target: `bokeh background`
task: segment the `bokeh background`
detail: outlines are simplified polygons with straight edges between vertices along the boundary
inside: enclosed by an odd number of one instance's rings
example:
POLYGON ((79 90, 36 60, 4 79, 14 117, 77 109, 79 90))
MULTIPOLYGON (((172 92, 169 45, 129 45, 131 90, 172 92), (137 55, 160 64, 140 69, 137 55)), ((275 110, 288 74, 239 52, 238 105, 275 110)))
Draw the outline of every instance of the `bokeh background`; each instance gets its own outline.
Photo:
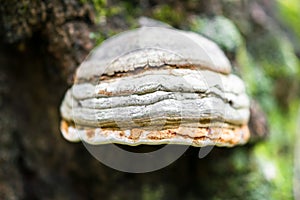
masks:
POLYGON ((300 199, 300 88, 300 11, 300 0, 196 0, 179 1, 165 0, 128 0, 124 1, 110 0, 57 0, 49 1, 21 0, 0 0, 0 199, 140 199, 144 200, 159 199, 247 199, 251 200, 272 199, 300 199), (90 155, 81 143, 70 143, 64 140, 59 131, 59 107, 65 91, 71 86, 75 70, 88 54, 91 49, 110 36, 138 26, 138 19, 141 15, 167 23, 176 28, 194 31, 208 37, 217 43, 231 60, 234 70, 246 83, 248 93, 253 100, 253 116, 251 122, 253 137, 248 145, 232 148, 215 148, 203 159, 198 158, 199 149, 190 147, 182 157, 168 167, 154 172, 142 174, 130 174, 117 171, 100 163, 90 155))

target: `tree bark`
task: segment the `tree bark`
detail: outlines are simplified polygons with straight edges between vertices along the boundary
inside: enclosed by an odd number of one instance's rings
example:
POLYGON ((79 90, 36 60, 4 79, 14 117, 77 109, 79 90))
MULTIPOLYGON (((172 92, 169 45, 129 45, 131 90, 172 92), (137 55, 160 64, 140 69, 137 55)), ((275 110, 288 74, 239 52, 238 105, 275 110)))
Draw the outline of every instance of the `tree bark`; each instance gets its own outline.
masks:
MULTIPOLYGON (((90 33, 97 28, 95 21, 96 12, 92 3, 88 1, 72 0, 37 1, 33 0, 11 1, 0 0, 1 17, 0 22, 0 35, 2 39, 0 46, 0 177, 0 199, 145 199, 149 198, 178 199, 210 199, 215 197, 238 198, 243 198, 251 188, 243 189, 241 193, 237 193, 243 185, 243 179, 250 170, 248 166, 251 161, 248 156, 249 146, 231 149, 215 148, 205 159, 198 159, 198 148, 191 148, 175 163, 159 171, 145 174, 128 174, 113 170, 100 163, 89 154, 82 144, 73 144, 64 140, 59 131, 59 106, 64 93, 71 83, 75 70, 93 47, 95 43, 90 37, 90 33), (238 155, 242 155, 244 169, 239 171, 232 162, 238 155)), ((164 0, 166 1, 143 1, 137 2, 141 9, 140 13, 145 13, 150 16, 154 15, 159 5, 168 4, 175 9, 186 10, 185 15, 203 14, 208 16, 219 14, 224 14, 233 19, 240 17, 236 22, 241 24, 241 30, 246 40, 252 36, 249 31, 249 26, 264 30, 262 23, 259 18, 252 17, 250 1, 240 1, 236 4, 227 4, 222 1, 189 1, 185 2, 164 0)), ((123 28, 127 27, 125 20, 120 14, 108 19, 108 26, 112 27, 122 24, 123 28)), ((258 118, 251 121, 253 127, 259 129, 257 135, 267 132, 266 127, 260 125, 264 119, 258 118)), ((267 181, 258 179, 258 183, 267 187, 267 181)), ((135 2, 125 1, 133 7, 135 2)), ((109 2, 108 4, 116 5, 120 2, 109 2)), ((261 197, 268 197, 268 192, 261 197)), ((264 5, 256 4, 264 9, 264 5)))

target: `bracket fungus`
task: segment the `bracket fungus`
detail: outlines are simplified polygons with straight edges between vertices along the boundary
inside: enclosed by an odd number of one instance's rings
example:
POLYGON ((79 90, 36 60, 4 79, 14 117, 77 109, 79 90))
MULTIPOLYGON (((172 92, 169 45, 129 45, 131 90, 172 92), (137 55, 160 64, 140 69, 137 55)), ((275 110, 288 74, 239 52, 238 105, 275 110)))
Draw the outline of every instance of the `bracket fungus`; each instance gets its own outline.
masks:
POLYGON ((74 85, 66 93, 60 109, 62 118, 61 125, 61 132, 68 141, 78 141, 82 140, 90 144, 100 144, 113 143, 124 144, 132 146, 142 144, 156 145, 161 144, 174 144, 189 145, 200 147, 211 145, 222 146, 233 146, 246 143, 250 135, 247 124, 249 117, 249 101, 243 81, 231 72, 231 66, 229 60, 215 43, 196 33, 161 27, 144 27, 124 32, 107 40, 93 50, 88 57, 79 67, 76 73, 74 85))

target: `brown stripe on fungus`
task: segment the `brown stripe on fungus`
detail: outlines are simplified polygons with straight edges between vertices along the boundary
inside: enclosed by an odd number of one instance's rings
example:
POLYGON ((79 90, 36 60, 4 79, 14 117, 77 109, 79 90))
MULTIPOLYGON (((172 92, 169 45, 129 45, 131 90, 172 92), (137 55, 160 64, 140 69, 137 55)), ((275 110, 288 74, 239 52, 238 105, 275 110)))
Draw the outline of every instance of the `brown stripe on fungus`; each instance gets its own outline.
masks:
POLYGON ((212 144, 210 145, 225 146, 233 146, 239 144, 243 144, 249 139, 250 135, 248 128, 245 124, 243 126, 232 128, 213 127, 207 128, 208 127, 200 128, 202 127, 194 128, 184 128, 180 127, 175 129, 160 130, 156 131, 152 131, 141 129, 122 130, 94 128, 94 129, 89 128, 77 129, 71 126, 69 128, 67 137, 74 138, 78 137, 77 140, 83 139, 85 141, 92 144, 104 144, 112 142, 122 144, 132 141, 127 145, 145 144, 149 144, 153 145, 165 143, 166 144, 178 144, 178 140, 182 144, 196 146, 205 146, 203 142, 212 144), (108 140, 104 138, 110 136, 108 140))

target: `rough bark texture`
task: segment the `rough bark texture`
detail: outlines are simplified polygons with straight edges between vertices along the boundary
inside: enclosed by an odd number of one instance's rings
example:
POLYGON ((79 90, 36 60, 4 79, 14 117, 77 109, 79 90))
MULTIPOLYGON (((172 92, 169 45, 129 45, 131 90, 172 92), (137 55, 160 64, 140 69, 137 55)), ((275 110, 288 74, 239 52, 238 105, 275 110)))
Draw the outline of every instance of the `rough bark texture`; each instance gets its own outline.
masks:
MULTIPOLYGON (((95 26, 95 12, 91 3, 84 3, 78 0, 70 0, 38 1, 30 0, 18 1, 14 0, 10 1, 0 0, 0 7, 1 14, 0 23, 0 34, 1 38, 0 53, 0 199, 160 199, 209 199, 215 197, 232 199, 236 198, 240 199, 249 194, 254 187, 247 189, 243 188, 245 183, 242 178, 247 175, 250 160, 247 153, 249 147, 239 147, 232 149, 214 149, 211 154, 204 159, 198 159, 198 148, 191 148, 177 161, 171 165, 159 171, 145 174, 128 174, 113 170, 100 163, 89 154, 82 144, 69 143, 63 139, 59 131, 59 106, 64 93, 72 81, 73 72, 94 45, 94 41, 89 37, 91 31, 95 26), (235 173, 236 165, 231 161, 241 154, 243 159, 242 164, 246 170, 242 170, 239 174, 235 173), (241 177, 233 182, 234 177, 241 177)), ((246 5, 242 3, 232 4, 212 0, 210 1, 189 1, 185 4, 180 1, 142 1, 138 3, 141 13, 151 15, 156 14, 159 4, 168 4, 175 9, 186 10, 184 14, 226 14, 239 22, 246 39, 254 36, 248 33, 254 30, 250 26, 265 31, 262 27, 264 17, 259 17, 257 13, 251 12, 251 6, 264 6, 256 4, 246 5)), ((108 19, 108 26, 115 27, 127 27, 121 15, 108 19)), ((251 125, 259 135, 267 129, 263 126, 251 125)), ((263 180, 258 183, 263 187, 267 187, 267 183, 263 180)), ((260 118, 250 122, 261 124, 260 118)), ((264 192, 261 197, 268 197, 268 192, 264 192)), ((182 26, 175 23, 174 26, 182 26)))
POLYGON ((58 1, 60 0, 50 1, 38 1, 26 0, 21 2, 17 1, 5 1, 1 1, 1 29, 0 34, 3 38, 3 42, 10 43, 19 43, 19 51, 26 51, 28 43, 25 46, 24 41, 32 38, 31 43, 37 43, 47 55, 48 63, 51 68, 57 67, 59 71, 59 76, 71 83, 74 71, 78 65, 84 58, 93 46, 93 42, 89 37, 91 25, 94 21, 94 12, 92 6, 87 3, 81 3, 80 1, 72 0, 58 1))

